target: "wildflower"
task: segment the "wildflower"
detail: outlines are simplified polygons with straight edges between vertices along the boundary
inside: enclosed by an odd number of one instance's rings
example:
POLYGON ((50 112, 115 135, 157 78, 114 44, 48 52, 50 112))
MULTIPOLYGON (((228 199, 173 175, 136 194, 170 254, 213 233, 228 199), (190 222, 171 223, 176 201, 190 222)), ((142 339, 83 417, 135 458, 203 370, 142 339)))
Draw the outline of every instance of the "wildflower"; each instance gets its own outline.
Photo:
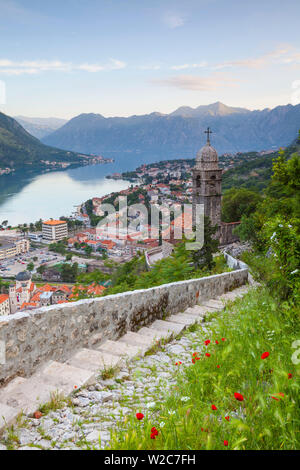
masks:
POLYGON ((154 426, 151 430, 151 434, 152 434, 156 436, 159 434, 156 428, 154 426))
POLYGON ((291 379, 293 377, 291 373, 288 373, 288 379, 291 379))
POLYGON ((217 408, 214 404, 213 406, 212 404, 211 409, 215 411, 216 409, 217 411, 217 408))
POLYGON ((194 352, 192 356, 194 357, 198 356, 198 352, 194 352))
POLYGON ((42 413, 40 411, 36 411, 34 414, 34 418, 36 419, 40 419, 42 417, 42 413))
POLYGON ((75 385, 74 388, 75 389, 79 388, 75 385))
POLYGON ((216 340, 215 343, 218 344, 219 344, 218 340, 216 340))
POLYGON ((220 365, 217 365, 217 368, 220 368, 220 365))
POLYGON ((228 446, 228 441, 226 440, 224 440, 224 446, 228 447, 226 446, 228 446))
POLYGON ((234 393, 234 398, 235 396, 236 400, 241 401, 245 400, 244 399, 243 395, 239 393, 235 392, 237 393, 234 393))
POLYGON ((226 338, 221 338, 222 341, 226 341, 226 338))
POLYGON ((210 357, 211 356, 210 353, 206 353, 205 356, 210 357))
POLYGON ((156 403, 154 402, 149 402, 149 404, 148 402, 146 406, 147 408, 148 409, 155 407, 156 403))
POLYGON ((210 340, 207 340, 203 343, 207 346, 209 343, 210 345, 210 340))
POLYGON ((279 399, 277 397, 273 396, 270 397, 277 401, 279 401, 279 399))
POLYGON ((168 413, 170 415, 174 415, 175 413, 175 411, 173 410, 169 410, 168 413))
POLYGON ((229 416, 225 416, 225 420, 229 421, 230 419, 230 417, 229 416))
POLYGON ((182 396, 181 401, 185 402, 189 400, 191 398, 187 397, 183 397, 182 396))
POLYGON ((165 426, 165 422, 162 421, 160 424, 160 428, 163 428, 165 426))
POLYGON ((141 413, 136 413, 136 417, 138 420, 142 420, 144 417, 145 416, 141 413))
POLYGON ((261 359, 267 359, 265 358, 269 357, 269 352, 265 351, 267 352, 265 352, 261 355, 261 359))
POLYGON ((296 269, 290 273, 292 274, 292 275, 297 273, 297 272, 300 270, 296 269))
POLYGON ((151 432, 150 438, 152 439, 156 439, 156 434, 152 433, 151 432))

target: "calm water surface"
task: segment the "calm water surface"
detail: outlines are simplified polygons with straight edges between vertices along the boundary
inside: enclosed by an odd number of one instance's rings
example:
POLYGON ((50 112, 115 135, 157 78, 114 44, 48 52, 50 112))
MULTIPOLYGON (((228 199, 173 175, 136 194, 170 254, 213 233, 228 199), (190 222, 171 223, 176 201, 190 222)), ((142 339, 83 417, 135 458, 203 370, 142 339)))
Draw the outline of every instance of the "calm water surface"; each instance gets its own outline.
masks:
POLYGON ((54 218, 58 218, 63 215, 68 216, 75 210, 75 206, 83 202, 92 197, 97 197, 127 188, 132 184, 126 181, 105 179, 106 175, 136 168, 136 163, 132 168, 128 168, 128 164, 122 165, 126 168, 121 168, 119 164, 94 165, 82 167, 70 170, 41 174, 37 172, 25 173, 20 171, 13 175, 0 176, 0 223, 7 219, 10 225, 34 222, 40 219, 54 218))

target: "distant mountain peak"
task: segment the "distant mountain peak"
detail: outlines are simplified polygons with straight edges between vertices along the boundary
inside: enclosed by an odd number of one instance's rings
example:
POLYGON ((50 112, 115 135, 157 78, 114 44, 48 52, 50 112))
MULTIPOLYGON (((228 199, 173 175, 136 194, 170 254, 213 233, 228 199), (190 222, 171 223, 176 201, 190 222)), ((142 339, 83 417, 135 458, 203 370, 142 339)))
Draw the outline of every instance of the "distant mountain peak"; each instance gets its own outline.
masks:
POLYGON ((232 114, 241 114, 250 113, 251 111, 245 108, 231 107, 226 105, 221 102, 217 101, 217 102, 207 105, 201 105, 195 108, 184 106, 180 107, 170 114, 170 116, 194 117, 213 116, 226 116, 232 114))

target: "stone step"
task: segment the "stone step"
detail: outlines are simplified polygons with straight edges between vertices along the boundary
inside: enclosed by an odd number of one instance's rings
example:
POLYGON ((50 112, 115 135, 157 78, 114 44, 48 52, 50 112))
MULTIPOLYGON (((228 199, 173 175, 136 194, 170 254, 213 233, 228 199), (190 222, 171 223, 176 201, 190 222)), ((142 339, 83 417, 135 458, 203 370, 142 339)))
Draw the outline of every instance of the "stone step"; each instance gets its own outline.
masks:
POLYGON ((85 369, 92 372, 96 373, 111 367, 114 367, 121 363, 121 357, 114 355, 101 351, 86 349, 81 349, 73 356, 67 361, 67 364, 81 369, 85 369))
POLYGON ((198 321, 200 322, 203 319, 200 317, 195 316, 197 315, 189 315, 184 313, 180 314, 170 315, 172 316, 168 317, 168 320, 175 323, 183 324, 187 326, 194 324, 198 321))
POLYGON ((119 356, 125 356, 129 358, 132 358, 140 355, 144 352, 146 352, 144 347, 140 346, 134 346, 128 343, 118 341, 114 341, 108 340, 107 341, 103 343, 100 347, 97 348, 98 351, 102 351, 106 353, 108 353, 119 356))
POLYGON ((195 315, 195 316, 204 318, 206 314, 208 311, 208 309, 203 306, 197 305, 188 308, 182 313, 190 315, 195 315))
POLYGON ((9 426, 14 423, 18 416, 20 412, 20 411, 3 403, 0 403, 0 433, 8 426, 9 426))
POLYGON ((94 377, 94 373, 89 370, 76 367, 67 364, 54 361, 50 361, 42 370, 34 374, 32 377, 37 379, 46 384, 53 385, 57 387, 57 389, 65 395, 71 394, 75 387, 79 388, 90 383, 94 377))
POLYGON ((165 338, 169 336, 168 335, 165 331, 166 330, 157 330, 146 327, 143 327, 136 333, 142 337, 151 338, 153 344, 160 341, 160 340, 165 338))
POLYGON ((168 321, 162 320, 156 320, 150 325, 150 329, 161 330, 162 330, 167 333, 168 333, 169 336, 173 335, 177 335, 181 333, 185 328, 185 326, 177 323, 173 323, 168 321))
POLYGON ((151 348, 153 346, 154 342, 152 338, 147 336, 143 336, 135 332, 131 332, 129 331, 117 341, 122 342, 123 342, 131 345, 141 347, 146 349, 147 350, 151 348))
POLYGON ((33 377, 25 379, 21 382, 18 380, 14 380, 8 384, 8 386, 0 390, 0 403, 13 408, 18 411, 28 415, 33 413, 38 409, 40 405, 44 404, 50 401, 53 394, 57 393, 57 387, 51 384, 42 383, 39 378, 33 377))
POLYGON ((210 309, 210 311, 220 311, 224 309, 224 304, 220 301, 212 300, 208 300, 210 301, 205 301, 200 305, 202 305, 206 308, 210 309))

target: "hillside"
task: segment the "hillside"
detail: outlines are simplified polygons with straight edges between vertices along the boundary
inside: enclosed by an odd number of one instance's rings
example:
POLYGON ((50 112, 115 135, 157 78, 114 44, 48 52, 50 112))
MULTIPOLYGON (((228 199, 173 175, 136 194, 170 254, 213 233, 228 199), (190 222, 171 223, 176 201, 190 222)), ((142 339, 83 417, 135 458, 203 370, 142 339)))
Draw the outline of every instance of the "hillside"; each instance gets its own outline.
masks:
POLYGON ((16 116, 15 118, 18 123, 28 132, 35 137, 39 139, 45 137, 55 131, 61 127, 68 121, 64 119, 54 118, 33 118, 22 116, 16 116))
POLYGON ((0 112, 0 168, 6 168, 4 167, 15 168, 22 167, 28 165, 37 165, 41 163, 41 160, 57 161, 62 162, 79 162, 80 158, 77 153, 50 147, 43 144, 37 139, 29 134, 16 120, 0 112))
POLYGON ((213 131, 213 144, 219 153, 257 151, 285 146, 291 142, 300 127, 300 105, 295 106, 289 105, 261 111, 252 111, 236 108, 231 108, 220 103, 198 108, 181 108, 168 115, 157 113, 140 116, 106 118, 99 114, 82 114, 72 119, 55 132, 43 139, 44 144, 51 145, 80 152, 97 153, 107 153, 115 158, 122 158, 125 152, 131 160, 138 163, 143 155, 148 155, 148 163, 162 159, 185 157, 194 157, 196 153, 204 142, 204 129, 209 125, 213 131))

